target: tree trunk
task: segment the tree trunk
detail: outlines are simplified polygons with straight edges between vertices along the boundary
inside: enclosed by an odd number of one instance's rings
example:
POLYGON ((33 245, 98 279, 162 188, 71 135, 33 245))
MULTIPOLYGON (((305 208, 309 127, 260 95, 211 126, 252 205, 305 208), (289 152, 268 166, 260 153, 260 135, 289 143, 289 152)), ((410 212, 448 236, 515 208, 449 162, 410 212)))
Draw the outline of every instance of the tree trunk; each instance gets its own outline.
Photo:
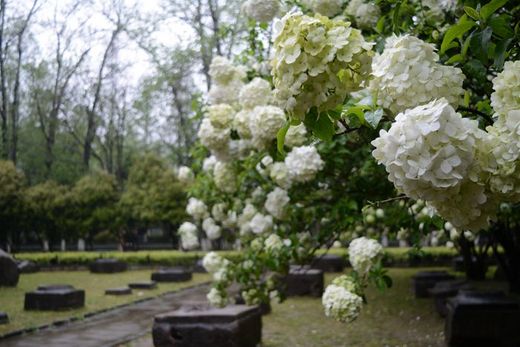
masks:
POLYGON ((494 254, 499 264, 504 271, 505 276, 508 281, 510 292, 520 294, 520 231, 518 228, 512 229, 503 223, 496 223, 492 226, 493 246, 494 254), (500 251, 499 247, 503 248, 500 251))

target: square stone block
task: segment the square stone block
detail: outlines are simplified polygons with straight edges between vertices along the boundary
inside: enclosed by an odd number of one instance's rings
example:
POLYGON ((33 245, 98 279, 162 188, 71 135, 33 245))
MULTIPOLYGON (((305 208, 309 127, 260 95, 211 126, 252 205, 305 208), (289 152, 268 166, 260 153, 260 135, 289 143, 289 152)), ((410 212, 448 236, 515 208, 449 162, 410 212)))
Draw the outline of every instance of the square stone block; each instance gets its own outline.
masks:
POLYGON ((48 285, 46 286, 39 286, 36 291, 28 292, 25 295, 24 310, 63 310, 83 307, 85 303, 85 290, 74 289, 72 286, 64 285, 48 285))
POLYGON ((195 263, 193 267, 193 272, 198 273, 207 273, 207 272, 203 265, 202 259, 198 259, 195 263))
POLYGON ((9 323, 9 319, 7 313, 3 312, 0 312, 0 324, 7 324, 9 323))
POLYGON ((451 280, 456 278, 445 271, 424 271, 422 272, 418 272, 412 279, 413 290, 416 298, 425 298, 430 296, 428 290, 434 287, 437 282, 451 280))
POLYGON ((117 295, 115 296, 124 295, 128 295, 132 294, 132 289, 128 287, 120 287, 118 288, 112 288, 105 290, 105 295, 117 295))
POLYGON ((429 294, 434 300, 434 305, 437 311, 441 317, 445 317, 447 313, 447 300, 451 297, 456 296, 460 290, 467 290, 471 289, 471 285, 467 281, 463 279, 453 280, 437 282, 433 288, 428 289, 429 294))
POLYGON ((337 255, 331 254, 325 254, 316 257, 312 262, 311 267, 315 269, 319 269, 325 272, 342 272, 347 265, 346 260, 342 257, 337 255))
POLYGON ((152 273, 151 277, 152 281, 161 282, 175 282, 190 281, 192 278, 192 272, 187 269, 183 268, 169 268, 167 269, 162 269, 156 272, 152 273))
POLYGON ((128 288, 129 287, 132 289, 153 289, 157 288, 157 284, 155 281, 152 281, 148 282, 136 282, 128 284, 128 288))
POLYGON ((445 325, 445 334, 446 342, 449 347, 507 347, 520 346, 520 305, 518 301, 508 297, 502 292, 478 292, 461 290, 457 296, 452 298, 448 299, 447 310, 447 315, 445 325))
POLYGON ((89 265, 90 271, 93 273, 112 273, 123 272, 127 270, 127 263, 120 261, 116 259, 106 258, 101 258, 96 260, 89 265))
POLYGON ((285 278, 285 288, 287 296, 306 296, 321 297, 324 290, 324 274, 322 270, 316 269, 310 269, 306 267, 291 267, 288 274, 285 278))
POLYGON ((204 346, 219 347, 255 347, 260 345, 262 325, 260 309, 256 306, 232 305, 222 308, 213 308, 205 303, 198 305, 181 306, 178 310, 156 316, 152 330, 154 347, 200 347, 204 346))

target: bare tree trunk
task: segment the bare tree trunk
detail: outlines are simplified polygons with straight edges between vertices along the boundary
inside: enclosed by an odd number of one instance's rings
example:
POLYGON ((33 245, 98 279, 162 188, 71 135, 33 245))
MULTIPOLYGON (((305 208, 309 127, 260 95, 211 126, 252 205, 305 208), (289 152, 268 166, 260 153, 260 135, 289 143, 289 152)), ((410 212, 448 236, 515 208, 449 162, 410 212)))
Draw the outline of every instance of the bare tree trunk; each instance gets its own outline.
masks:
POLYGON ((5 65, 6 53, 8 49, 8 45, 5 42, 4 32, 5 24, 6 0, 0 0, 0 82, 1 96, 2 98, 0 108, 1 125, 2 137, 2 148, 1 159, 8 159, 9 148, 8 139, 8 135, 7 96, 7 85, 5 69, 5 65))

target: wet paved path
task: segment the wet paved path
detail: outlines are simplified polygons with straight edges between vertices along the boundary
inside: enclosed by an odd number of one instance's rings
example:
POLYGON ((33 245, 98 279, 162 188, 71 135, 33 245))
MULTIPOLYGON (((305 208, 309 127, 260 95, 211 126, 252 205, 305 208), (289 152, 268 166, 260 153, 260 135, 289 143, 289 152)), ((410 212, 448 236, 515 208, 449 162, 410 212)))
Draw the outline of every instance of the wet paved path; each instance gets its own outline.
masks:
POLYGON ((208 289, 208 284, 198 286, 163 295, 154 299, 120 308, 62 326, 50 328, 38 332, 6 339, 0 341, 0 347, 38 347, 42 346, 49 347, 111 347, 137 338, 151 332, 154 315, 173 310, 183 302, 204 300, 208 289))

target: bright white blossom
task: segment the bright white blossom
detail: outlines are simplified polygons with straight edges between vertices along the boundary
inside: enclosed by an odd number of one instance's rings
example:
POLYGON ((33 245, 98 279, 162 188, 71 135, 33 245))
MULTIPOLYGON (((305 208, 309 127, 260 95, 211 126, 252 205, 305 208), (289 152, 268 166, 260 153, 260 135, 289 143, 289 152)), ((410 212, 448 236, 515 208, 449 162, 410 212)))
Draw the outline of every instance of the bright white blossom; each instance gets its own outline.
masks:
POLYGON ((259 106, 255 107, 251 116, 250 129, 254 145, 258 148, 263 148, 268 143, 276 139, 279 129, 283 127, 286 121, 286 117, 282 109, 275 106, 259 106))
POLYGON ((206 234, 209 240, 215 240, 221 237, 221 227, 215 223, 215 221, 211 218, 205 218, 202 224, 202 227, 206 234))
POLYGON ((285 216, 286 208, 290 200, 287 191, 277 187, 268 194, 264 206, 267 212, 268 212, 273 216, 278 219, 283 219, 285 216))
POLYGON ((417 106, 425 104, 435 99, 445 98, 453 107, 457 106, 464 91, 462 87, 464 76, 460 69, 438 63, 439 57, 435 51, 434 46, 410 35, 394 36, 387 38, 383 53, 374 57, 372 65, 372 73, 374 77, 370 83, 369 88, 378 98, 379 105, 390 110, 395 114, 417 106))
POLYGON ((211 104, 226 104, 235 105, 238 101, 238 96, 241 89, 244 85, 244 82, 240 79, 233 79, 225 84, 213 83, 208 93, 208 98, 211 104))
POLYGON ((248 0, 243 4, 242 8, 246 15, 256 21, 261 22, 269 22, 276 16, 280 9, 280 0, 248 0))
POLYGON ((228 144, 230 133, 230 128, 217 128, 213 126, 211 122, 208 118, 204 118, 202 121, 197 135, 203 145, 212 150, 225 148, 228 144))
POLYGON ((225 307, 228 303, 228 301, 227 297, 223 296, 221 292, 217 289, 215 288, 211 288, 210 292, 207 294, 207 298, 210 304, 215 307, 225 307))
POLYGON ((224 104, 218 104, 216 105, 212 105, 208 107, 208 117, 211 122, 212 126, 218 128, 229 128, 233 122, 234 116, 236 112, 230 105, 224 104))
POLYGON ((273 220, 272 216, 268 215, 264 215, 260 213, 256 213, 249 223, 250 225, 251 231, 256 234, 261 234, 266 233, 271 231, 273 227, 273 220))
POLYGON ((212 274, 216 272, 221 268, 224 266, 225 260, 224 258, 219 255, 215 252, 209 252, 203 257, 202 264, 205 270, 210 273, 212 274))
POLYGON ((406 111, 398 115, 389 130, 381 130, 378 138, 371 143, 376 147, 372 154, 377 161, 385 166, 389 176, 389 180, 401 191, 413 199, 436 200, 442 201, 447 197, 446 192, 451 189, 456 188, 469 176, 473 173, 473 165, 479 139, 484 136, 484 132, 479 130, 477 121, 464 118, 451 107, 444 98, 406 111))
POLYGON ((226 210, 226 206, 228 206, 224 203, 218 203, 214 205, 213 206, 211 212, 213 219, 216 221, 222 222, 227 217, 226 210))
POLYGON ((322 303, 327 317, 331 317, 341 322, 351 322, 357 318, 361 310, 363 303, 362 297, 348 290, 342 286, 331 284, 326 289, 322 297, 322 303))
POLYGON ((180 182, 184 184, 191 184, 193 181, 195 177, 193 172, 190 167, 185 166, 181 166, 178 170, 178 172, 177 177, 180 182))
POLYGON ((201 220, 205 218, 208 214, 208 210, 206 204, 202 201, 192 197, 188 201, 188 203, 186 209, 186 213, 191 216, 195 219, 197 220, 201 220))
POLYGON ((353 17, 356 24, 359 28, 366 29, 373 28, 377 23, 381 14, 381 12, 378 6, 371 2, 366 2, 363 0, 350 0, 345 10, 345 14, 349 15, 353 17))
POLYGON ((226 58, 221 56, 215 56, 210 65, 209 73, 214 83, 225 85, 234 80, 240 80, 246 78, 246 71, 241 67, 235 65, 226 58))
POLYGON ((217 187, 220 191, 230 193, 234 193, 237 189, 237 182, 235 173, 231 164, 225 163, 218 161, 214 168, 214 177, 215 183, 217 187))
POLYGON ((287 168, 287 167, 284 162, 275 162, 271 167, 269 174, 271 179, 278 185, 283 188, 285 189, 289 189, 290 188, 292 184, 291 177, 287 168))
POLYGON ((293 148, 291 152, 286 157, 284 161, 289 173, 294 180, 298 182, 307 182, 313 179, 318 172, 323 168, 324 164, 315 146, 302 146, 293 148))
POLYGON ((204 159, 203 164, 203 171, 212 173, 215 165, 217 163, 217 159, 216 157, 212 155, 204 159))
POLYGON ((340 13, 344 2, 344 0, 303 0, 302 3, 314 12, 331 18, 340 13))
POLYGON ((491 104, 495 112, 499 114, 506 115, 513 110, 520 110, 520 60, 515 61, 507 61, 504 65, 503 71, 496 76, 493 80, 493 87, 494 91, 491 95, 491 104))
POLYGON ((300 124, 298 125, 289 127, 285 137, 284 144, 289 147, 291 147, 302 146, 305 142, 307 138, 307 131, 304 124, 300 124))
POLYGON ((247 139, 251 138, 251 134, 250 125, 255 111, 248 109, 243 109, 236 114, 233 123, 233 128, 238 132, 239 136, 243 139, 247 139))
POLYGON ((383 247, 375 240, 364 237, 359 238, 355 239, 350 243, 348 251, 350 263, 355 271, 362 275, 366 274, 375 263, 382 257, 383 253, 383 247))
POLYGON ((271 102, 272 96, 271 86, 268 81, 262 78, 257 77, 247 84, 240 90, 239 99, 240 106, 245 109, 252 109, 258 106, 263 106, 267 105, 271 102))
POLYGON ((281 238, 276 234, 272 234, 264 241, 264 245, 267 252, 275 253, 283 248, 284 244, 281 238))
POLYGON ((365 41, 360 31, 351 27, 349 22, 335 21, 319 15, 312 17, 297 13, 288 13, 281 21, 276 24, 277 35, 274 42, 275 53, 271 63, 276 98, 281 106, 293 117, 303 119, 306 113, 313 107, 317 107, 320 112, 332 109, 343 102, 348 93, 361 89, 363 83, 369 77, 372 53, 371 49, 372 44, 365 41))
POLYGON ((181 244, 183 249, 187 250, 191 250, 195 249, 199 247, 199 243, 197 235, 197 226, 192 223, 188 222, 184 222, 178 229, 178 233, 181 237, 181 244))

